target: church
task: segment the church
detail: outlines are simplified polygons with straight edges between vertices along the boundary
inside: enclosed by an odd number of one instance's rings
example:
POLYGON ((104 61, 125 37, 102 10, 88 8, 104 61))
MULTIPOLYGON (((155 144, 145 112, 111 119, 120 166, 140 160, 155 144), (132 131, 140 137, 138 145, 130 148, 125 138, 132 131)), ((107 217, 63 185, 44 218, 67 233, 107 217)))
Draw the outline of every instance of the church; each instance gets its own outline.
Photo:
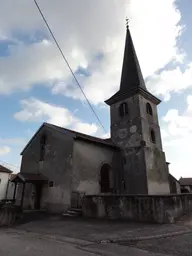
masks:
POLYGON ((81 200, 84 195, 112 194, 147 195, 170 194, 168 165, 162 148, 161 133, 158 118, 157 107, 161 101, 147 90, 133 43, 129 28, 127 27, 122 71, 119 90, 111 97, 104 102, 110 107, 111 135, 109 139, 102 139, 84 134, 47 123, 43 123, 28 143, 21 153, 22 157, 21 168, 20 173, 12 180, 15 184, 14 200, 25 209, 44 209, 53 212, 62 212, 71 207, 81 207, 81 200), (18 193, 15 192, 18 186, 18 193))

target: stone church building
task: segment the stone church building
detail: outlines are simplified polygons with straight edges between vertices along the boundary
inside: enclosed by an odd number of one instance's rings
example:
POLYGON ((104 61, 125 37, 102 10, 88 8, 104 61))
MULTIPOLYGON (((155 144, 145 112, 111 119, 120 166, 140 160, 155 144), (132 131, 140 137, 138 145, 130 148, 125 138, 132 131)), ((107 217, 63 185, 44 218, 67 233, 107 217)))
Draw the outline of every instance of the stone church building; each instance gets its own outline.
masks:
POLYGON ((56 212, 61 212, 70 207, 79 207, 82 195, 96 195, 102 193, 129 194, 166 194, 170 193, 169 181, 168 178, 169 172, 162 146, 161 136, 158 118, 157 106, 161 101, 147 90, 137 57, 132 40, 129 28, 127 28, 122 72, 119 90, 111 97, 104 102, 110 107, 111 134, 111 138, 107 139, 101 139, 47 123, 43 123, 39 129, 31 139, 22 152, 22 160, 20 173, 14 178, 15 188, 19 187, 15 201, 25 209, 45 209, 56 212))

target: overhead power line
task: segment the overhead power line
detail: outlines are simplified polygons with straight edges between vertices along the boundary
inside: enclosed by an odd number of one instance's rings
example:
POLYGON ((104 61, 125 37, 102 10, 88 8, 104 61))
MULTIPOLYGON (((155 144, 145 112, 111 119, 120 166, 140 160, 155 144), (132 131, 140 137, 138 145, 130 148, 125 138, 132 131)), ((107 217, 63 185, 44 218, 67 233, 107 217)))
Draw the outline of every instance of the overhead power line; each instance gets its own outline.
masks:
POLYGON ((0 159, 0 163, 5 164, 8 166, 11 166, 17 169, 19 169, 19 167, 14 165, 1 160, 0 159))
POLYGON ((51 29, 41 9, 39 5, 36 0, 34 0, 34 2, 38 10, 46 25, 53 39, 61 54, 69 69, 78 86, 82 93, 88 104, 95 116, 101 126, 106 133, 107 133, 107 132, 101 121, 98 116, 90 102, 87 97, 81 86, 76 77, 73 71, 62 50, 51 29))

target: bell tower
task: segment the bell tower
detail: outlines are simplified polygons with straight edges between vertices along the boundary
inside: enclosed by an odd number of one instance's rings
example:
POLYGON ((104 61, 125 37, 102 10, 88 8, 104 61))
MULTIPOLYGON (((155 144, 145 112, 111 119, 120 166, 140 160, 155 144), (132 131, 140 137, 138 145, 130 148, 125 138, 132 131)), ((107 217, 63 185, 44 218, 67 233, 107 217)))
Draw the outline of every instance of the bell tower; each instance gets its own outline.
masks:
POLYGON ((168 178, 168 171, 166 163, 165 154, 162 148, 161 136, 158 118, 157 106, 161 101, 149 92, 146 87, 130 33, 129 27, 127 25, 125 47, 123 63, 120 86, 119 90, 112 97, 105 101, 110 107, 111 127, 111 138, 115 144, 121 148, 124 160, 123 180, 124 186, 124 193, 135 194, 165 194, 170 193, 168 178))

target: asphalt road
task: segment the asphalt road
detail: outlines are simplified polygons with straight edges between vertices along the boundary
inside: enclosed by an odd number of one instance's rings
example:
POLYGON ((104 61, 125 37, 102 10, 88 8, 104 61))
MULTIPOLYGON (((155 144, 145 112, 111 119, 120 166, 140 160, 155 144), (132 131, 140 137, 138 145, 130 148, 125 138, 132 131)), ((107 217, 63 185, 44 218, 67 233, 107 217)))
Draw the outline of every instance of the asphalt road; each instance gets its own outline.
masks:
POLYGON ((132 246, 132 247, 141 249, 149 251, 155 253, 160 253, 168 255, 181 256, 191 256, 192 254, 192 234, 185 234, 187 235, 182 235, 173 237, 158 239, 154 239, 150 240, 140 241, 132 243, 124 243, 125 246, 132 246))
POLYGON ((181 223, 178 225, 150 225, 116 222, 108 222, 77 219, 59 219, 51 218, 46 220, 33 221, 23 224, 18 225, 8 229, 0 229, 0 256, 21 256, 25 255, 32 256, 53 256, 67 255, 76 256, 92 256, 96 255, 111 256, 130 256, 160 256, 164 255, 185 256, 192 256, 192 233, 188 234, 165 238, 145 240, 120 245, 112 243, 102 244, 96 242, 116 238, 124 239, 131 237, 135 238, 152 236, 162 234, 171 234, 175 232, 185 231, 187 232, 192 230, 188 228, 189 223, 185 226, 181 223))
POLYGON ((46 238, 39 234, 34 236, 32 234, 19 232, 16 230, 12 232, 4 230, 0 230, 0 256, 46 256, 79 256, 124 256, 167 256, 164 254, 158 254, 154 253, 150 254, 146 251, 141 250, 125 246, 121 246, 116 244, 90 244, 82 247, 82 246, 59 241, 60 240, 51 240, 46 238))
POLYGON ((93 256, 94 254, 92 253, 80 250, 71 245, 54 241, 50 241, 29 236, 17 234, 7 234, 6 232, 0 231, 0 255, 3 256, 27 256, 25 255, 32 256, 62 256, 93 256))

